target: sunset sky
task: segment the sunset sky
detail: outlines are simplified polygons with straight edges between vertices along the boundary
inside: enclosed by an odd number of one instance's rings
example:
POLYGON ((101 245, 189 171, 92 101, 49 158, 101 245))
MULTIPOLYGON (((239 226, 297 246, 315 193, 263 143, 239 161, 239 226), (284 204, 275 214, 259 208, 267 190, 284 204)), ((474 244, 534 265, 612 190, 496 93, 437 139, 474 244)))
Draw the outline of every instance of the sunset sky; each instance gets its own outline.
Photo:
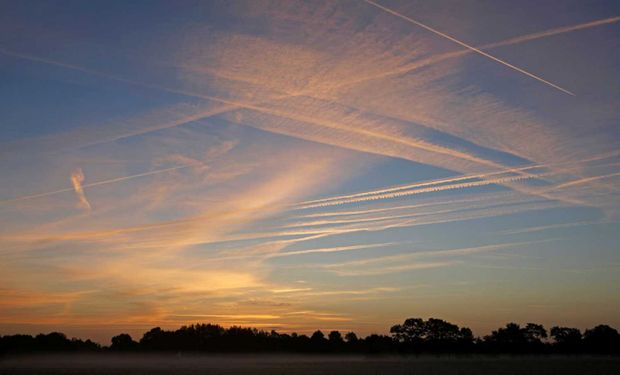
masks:
POLYGON ((0 334, 59 331, 107 344, 112 335, 127 331, 139 340, 145 329, 206 322, 308 333, 314 329, 386 333, 390 326, 412 316, 441 318, 470 327, 480 336, 510 321, 586 327, 601 323, 620 326, 620 20, 620 1, 511 1, 235 1, 0 1, 0 334))

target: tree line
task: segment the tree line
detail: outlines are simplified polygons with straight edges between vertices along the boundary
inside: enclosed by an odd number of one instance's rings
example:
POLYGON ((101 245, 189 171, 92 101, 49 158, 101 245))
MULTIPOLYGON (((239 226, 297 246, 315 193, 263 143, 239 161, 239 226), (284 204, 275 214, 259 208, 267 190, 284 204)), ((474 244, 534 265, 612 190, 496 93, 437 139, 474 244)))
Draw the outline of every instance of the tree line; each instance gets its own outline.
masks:
POLYGON ((275 331, 266 331, 253 328, 234 326, 227 328, 214 324, 199 324, 184 326, 176 330, 166 330, 156 327, 146 332, 140 340, 136 341, 126 332, 113 337, 109 346, 102 346, 90 340, 70 339, 60 332, 31 336, 26 334, 0 336, 0 353, 4 355, 16 353, 41 352, 172 352, 237 353, 246 352, 371 354, 375 353, 408 354, 441 353, 460 354, 591 354, 620 355, 620 335, 617 330, 607 325, 598 325, 583 332, 576 328, 554 326, 548 332, 541 324, 529 323, 523 326, 515 323, 509 323, 486 336, 475 338, 470 329, 439 319, 409 318, 401 324, 391 326, 390 335, 372 334, 361 338, 353 332, 343 334, 338 331, 331 331, 326 335, 318 329, 312 335, 279 333, 275 331))

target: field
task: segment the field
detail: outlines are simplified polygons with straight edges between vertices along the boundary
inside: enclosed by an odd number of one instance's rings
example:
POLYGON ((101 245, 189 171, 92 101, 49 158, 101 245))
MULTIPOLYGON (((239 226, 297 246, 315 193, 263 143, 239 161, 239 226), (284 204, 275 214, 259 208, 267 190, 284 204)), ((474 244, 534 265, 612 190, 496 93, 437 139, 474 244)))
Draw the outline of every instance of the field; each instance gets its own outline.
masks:
POLYGON ((584 357, 577 358, 561 357, 434 357, 427 356, 413 357, 377 357, 309 356, 275 356, 271 355, 253 356, 184 356, 162 355, 142 356, 138 355, 118 356, 105 355, 97 356, 43 356, 0 359, 0 374, 163 374, 226 374, 230 375, 245 374, 293 374, 297 375, 312 374, 425 374, 440 375, 448 374, 469 375, 493 374, 501 375, 526 374, 531 375, 554 374, 620 374, 620 358, 606 358, 584 357))

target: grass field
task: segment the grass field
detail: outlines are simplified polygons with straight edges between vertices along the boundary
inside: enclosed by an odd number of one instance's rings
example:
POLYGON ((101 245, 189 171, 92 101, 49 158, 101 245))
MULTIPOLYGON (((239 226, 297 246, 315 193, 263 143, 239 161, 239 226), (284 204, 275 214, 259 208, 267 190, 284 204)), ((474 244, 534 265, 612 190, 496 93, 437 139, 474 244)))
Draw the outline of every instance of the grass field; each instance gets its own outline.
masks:
POLYGON ((171 374, 294 374, 298 375, 311 374, 425 374, 442 375, 446 374, 473 375, 496 374, 500 375, 529 374, 533 375, 544 374, 554 375, 571 374, 620 374, 620 358, 606 358, 584 357, 575 358, 561 357, 432 357, 428 356, 414 357, 368 357, 304 356, 275 356, 271 355, 253 356, 183 356, 161 355, 142 356, 138 355, 120 356, 103 355, 99 356, 76 356, 43 356, 0 359, 0 374, 171 374))

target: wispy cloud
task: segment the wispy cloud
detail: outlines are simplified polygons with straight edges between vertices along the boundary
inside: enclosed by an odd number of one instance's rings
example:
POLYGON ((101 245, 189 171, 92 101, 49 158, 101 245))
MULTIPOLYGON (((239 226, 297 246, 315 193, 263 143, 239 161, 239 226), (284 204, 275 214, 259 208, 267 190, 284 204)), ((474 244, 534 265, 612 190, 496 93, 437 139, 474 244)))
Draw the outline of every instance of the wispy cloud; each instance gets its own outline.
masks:
POLYGON ((71 181, 75 192, 79 199, 81 206, 89 211, 91 208, 91 206, 85 195, 82 185, 82 183, 84 180, 84 175, 81 169, 79 168, 72 172, 71 177, 71 181))

